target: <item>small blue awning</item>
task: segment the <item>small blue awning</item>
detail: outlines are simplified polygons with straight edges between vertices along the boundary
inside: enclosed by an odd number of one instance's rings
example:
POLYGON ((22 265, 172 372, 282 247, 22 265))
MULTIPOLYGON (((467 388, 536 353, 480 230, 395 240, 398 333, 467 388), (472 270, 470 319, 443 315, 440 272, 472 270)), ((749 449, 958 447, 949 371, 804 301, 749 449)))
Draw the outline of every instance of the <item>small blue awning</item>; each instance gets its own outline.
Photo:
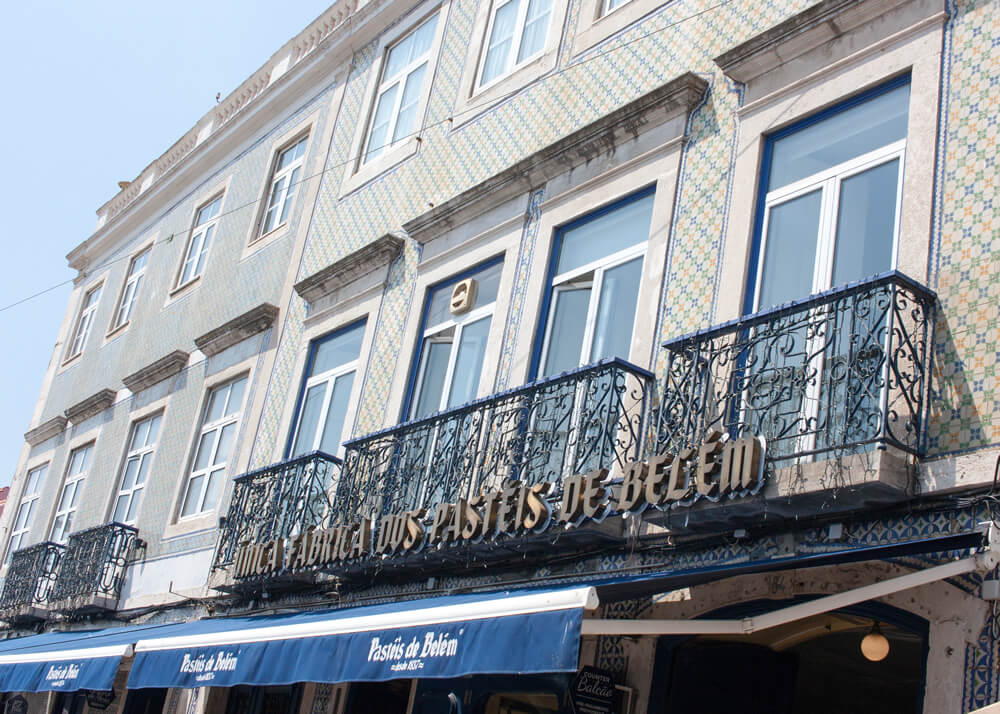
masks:
POLYGON ((280 685, 306 681, 328 683, 389 680, 399 678, 449 678, 480 673, 499 674, 573 672, 577 670, 583 609, 594 609, 598 603, 594 587, 576 587, 553 590, 529 590, 451 596, 355 608, 280 615, 213 619, 189 623, 139 639, 135 647, 135 656, 128 682, 128 688, 258 685, 280 685))
POLYGON ((122 657, 131 655, 134 643, 141 637, 172 628, 177 625, 149 625, 94 630, 55 632, 0 641, 0 691, 13 692, 77 691, 81 689, 110 690, 122 657))

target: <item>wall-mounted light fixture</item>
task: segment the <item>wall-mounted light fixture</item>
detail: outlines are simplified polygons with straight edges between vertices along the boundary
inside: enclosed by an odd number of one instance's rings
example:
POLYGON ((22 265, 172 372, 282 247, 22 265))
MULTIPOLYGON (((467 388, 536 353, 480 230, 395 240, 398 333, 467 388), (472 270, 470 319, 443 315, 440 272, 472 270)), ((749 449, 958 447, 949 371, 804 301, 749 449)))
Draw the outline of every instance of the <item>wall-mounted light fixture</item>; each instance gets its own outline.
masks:
POLYGON ((875 662, 883 660, 888 654, 890 647, 889 642, 886 637, 882 634, 877 621, 873 621, 873 625, 871 630, 862 640, 860 645, 862 653, 866 659, 875 662))

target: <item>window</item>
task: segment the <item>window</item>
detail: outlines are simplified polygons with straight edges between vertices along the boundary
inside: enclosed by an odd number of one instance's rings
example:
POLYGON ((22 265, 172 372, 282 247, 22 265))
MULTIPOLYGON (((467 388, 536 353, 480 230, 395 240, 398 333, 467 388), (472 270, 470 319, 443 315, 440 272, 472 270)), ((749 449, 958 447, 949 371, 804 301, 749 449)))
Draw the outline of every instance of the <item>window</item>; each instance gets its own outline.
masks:
POLYGON ((112 519, 115 522, 130 524, 134 523, 140 502, 142 491, 148 475, 162 419, 162 414, 156 414, 133 424, 123 468, 122 482, 116 501, 112 519))
POLYGON ((629 357, 647 241, 649 237, 654 197, 653 191, 648 189, 640 193, 561 228, 556 237, 551 271, 554 275, 543 314, 547 313, 537 373, 544 378, 609 357, 629 357))
POLYGON ((423 322, 422 340, 416 359, 417 368, 408 418, 417 418, 470 401, 477 395, 503 263, 497 260, 432 288, 427 299, 423 322))
POLYGON ((71 530, 80 492, 90 464, 93 445, 89 444, 72 451, 69 460, 62 490, 59 499, 49 538, 52 542, 65 543, 71 530))
POLYGON ((68 358, 75 357, 82 352, 91 327, 98 304, 102 286, 98 285, 87 292, 84 297, 77 320, 70 347, 68 358))
POLYGON ((909 83, 898 81, 769 137, 765 151, 762 208, 758 234, 759 262, 756 272, 756 290, 747 292, 754 300, 747 311, 764 309, 889 270, 895 265, 896 241, 908 120, 909 83))
POLYGON ((129 320, 148 261, 151 248, 146 248, 132 259, 115 316, 112 329, 116 329, 126 324, 129 320))
POLYGON ((350 395, 356 372, 365 326, 363 321, 320 339, 311 346, 290 453, 293 458, 318 450, 331 455, 336 455, 340 448, 350 395))
POLYGON ((436 13, 390 49, 387 53, 378 88, 368 137, 364 154, 364 161, 368 161, 382 153, 384 149, 404 139, 413 132, 419 119, 418 114, 425 81, 429 81, 430 58, 438 20, 436 13))
POLYGON ((266 207, 261 224, 259 236, 263 236, 286 223, 291 203, 301 179, 301 171, 308 136, 303 136, 286 148, 280 151, 275 162, 266 197, 266 207))
POLYGON ((189 239, 177 281, 178 287, 185 285, 199 277, 202 273, 218 222, 218 218, 222 200, 221 194, 198 209, 190 233, 189 239))
POLYGON ((186 484, 180 514, 182 518, 213 510, 217 503, 224 476, 237 431, 239 416, 248 378, 244 376, 212 389, 209 393, 190 474, 186 484))
POLYGON ((509 73, 539 54, 545 48, 552 9, 552 0, 496 0, 490 15, 486 46, 478 86, 484 86, 509 73))
POLYGON ((603 4, 602 15, 605 15, 613 11, 619 7, 629 2, 631 0, 603 0, 603 4))
POLYGON ((13 553, 21 548, 30 530, 33 517, 47 470, 49 464, 44 464, 28 471, 25 479, 25 483, 17 513, 13 522, 11 535, 5 560, 8 564, 13 553))

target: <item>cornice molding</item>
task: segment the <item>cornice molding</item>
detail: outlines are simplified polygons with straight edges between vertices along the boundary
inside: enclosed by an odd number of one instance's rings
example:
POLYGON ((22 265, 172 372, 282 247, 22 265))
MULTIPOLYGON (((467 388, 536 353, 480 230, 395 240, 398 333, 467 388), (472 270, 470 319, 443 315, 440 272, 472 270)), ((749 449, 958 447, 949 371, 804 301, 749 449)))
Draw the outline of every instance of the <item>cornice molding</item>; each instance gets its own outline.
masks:
POLYGON ((390 233, 381 237, 298 282, 293 286, 296 292, 309 303, 314 303, 346 285, 357 281, 373 273, 381 268, 387 268, 401 253, 405 244, 404 239, 398 235, 390 233))
POLYGON ((520 194, 528 192, 556 177, 603 155, 610 155, 618 146, 679 116, 688 114, 703 98, 708 85, 704 79, 691 73, 686 73, 564 137, 534 152, 520 161, 404 224, 405 231, 420 243, 424 243, 450 227, 462 224, 495 206, 520 194))
POLYGON ((935 14, 944 10, 944 0, 824 0, 816 4, 721 54, 713 60, 730 79, 745 84, 810 51, 855 29, 863 26, 901 6, 926 6, 926 13, 935 14))
POLYGON ((140 392, 181 372, 186 367, 189 357, 189 353, 181 350, 176 350, 122 379, 123 383, 134 394, 140 392))
POLYGON ((91 396, 67 408, 64 412, 65 417, 73 424, 78 424, 110 407, 114 404, 117 394, 116 390, 105 388, 91 396))
POLYGON ((68 422, 65 416, 60 415, 54 417, 34 428, 27 431, 24 435, 25 440, 33 447, 42 443, 64 431, 68 422))
POLYGON ((195 339, 195 344, 202 353, 209 357, 216 355, 229 347, 265 330, 273 324, 279 313, 279 309, 274 305, 267 303, 263 303, 195 339))

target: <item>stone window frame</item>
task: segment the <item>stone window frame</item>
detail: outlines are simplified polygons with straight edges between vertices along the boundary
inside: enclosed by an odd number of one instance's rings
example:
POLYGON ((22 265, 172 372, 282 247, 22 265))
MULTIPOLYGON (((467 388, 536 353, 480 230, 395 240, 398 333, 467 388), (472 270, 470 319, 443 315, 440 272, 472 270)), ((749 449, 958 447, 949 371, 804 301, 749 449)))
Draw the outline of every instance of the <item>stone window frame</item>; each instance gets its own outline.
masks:
POLYGON ((205 190, 199 191, 188 212, 184 242, 178 241, 180 249, 175 268, 170 279, 170 286, 167 292, 165 307, 197 289, 203 283, 203 277, 208 269, 208 263, 221 237, 219 229, 226 210, 226 202, 233 177, 231 174, 224 179, 213 184, 205 190), (198 212, 217 198, 221 198, 218 214, 213 218, 216 228, 213 240, 215 246, 211 246, 201 273, 184 283, 180 283, 183 267, 193 233, 198 212))
POLYGON ((112 314, 110 324, 105 336, 105 341, 112 339, 126 330, 132 319, 141 287, 144 282, 148 284, 146 276, 150 271, 150 262, 152 258, 152 250, 156 242, 156 237, 152 236, 145 241, 129 256, 128 266, 112 314), (121 309, 126 292, 132 278, 131 272, 135 262, 144 253, 148 253, 147 262, 136 282, 140 283, 133 292, 127 318, 118 323, 118 315, 121 309))

